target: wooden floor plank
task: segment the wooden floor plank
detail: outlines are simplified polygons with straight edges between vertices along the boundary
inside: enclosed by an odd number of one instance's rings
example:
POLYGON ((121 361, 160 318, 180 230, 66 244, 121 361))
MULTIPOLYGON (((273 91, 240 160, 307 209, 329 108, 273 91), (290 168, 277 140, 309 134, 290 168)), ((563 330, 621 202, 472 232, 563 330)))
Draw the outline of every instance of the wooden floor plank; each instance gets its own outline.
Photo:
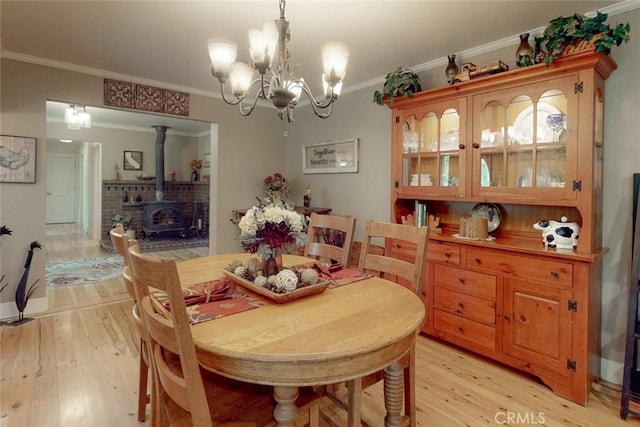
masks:
POLYGON ((57 374, 55 352, 55 337, 53 319, 49 317, 34 319, 39 329, 39 342, 36 356, 34 357, 34 361, 36 376, 34 399, 34 425, 43 425, 47 424, 53 427, 60 426, 58 417, 51 415, 59 413, 59 404, 57 388, 57 374))

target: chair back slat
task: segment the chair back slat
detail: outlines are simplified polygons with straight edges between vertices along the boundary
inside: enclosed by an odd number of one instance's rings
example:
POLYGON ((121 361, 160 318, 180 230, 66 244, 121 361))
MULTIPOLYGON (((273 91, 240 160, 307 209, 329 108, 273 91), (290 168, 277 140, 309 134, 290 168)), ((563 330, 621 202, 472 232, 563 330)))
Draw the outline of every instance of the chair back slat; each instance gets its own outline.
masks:
POLYGON ((129 246, 129 241, 131 240, 127 234, 126 234, 122 224, 118 224, 109 231, 111 241, 116 252, 123 257, 124 261, 123 274, 123 280, 128 294, 136 303, 137 299, 133 287, 129 265, 129 260, 126 251, 129 246))
MULTIPOLYGON (((349 258, 348 267, 354 269, 358 269, 362 248, 362 242, 354 241, 351 247, 351 252, 349 258)), ((384 248, 385 247, 371 244, 369 246, 369 254, 384 255, 384 248)))
POLYGON ((412 291, 418 294, 421 292, 422 280, 426 250, 428 242, 428 227, 417 227, 408 225, 379 222, 368 220, 365 226, 359 264, 359 269, 365 271, 383 273, 387 279, 389 274, 402 278, 410 283, 412 291), (371 250, 372 246, 371 239, 380 239, 390 246, 392 242, 401 241, 411 246, 416 246, 414 262, 389 256, 386 252, 383 256, 371 250))
POLYGON ((125 255, 125 246, 123 240, 123 236, 128 237, 122 224, 118 223, 109 232, 112 243, 114 247, 115 252, 122 256, 124 259, 125 255))
POLYGON ((318 214, 314 212, 311 214, 308 229, 307 240, 307 244, 305 248, 304 255, 318 259, 326 258, 340 263, 344 266, 347 266, 352 245, 355 226, 355 217, 346 217, 335 215, 318 214), (338 231, 342 241, 342 245, 337 245, 332 242, 326 240, 325 236, 337 236, 338 231))
POLYGON ((142 299, 141 310, 153 352, 152 352, 158 378, 164 392, 178 405, 191 414, 193 427, 208 427, 212 426, 207 399, 188 319, 176 260, 149 256, 139 252, 139 247, 129 247, 130 262, 136 288, 147 288, 147 295, 142 299), (170 304, 169 317, 152 302, 154 288, 166 292, 170 304), (178 354, 180 367, 173 366, 169 357, 169 353, 178 354))

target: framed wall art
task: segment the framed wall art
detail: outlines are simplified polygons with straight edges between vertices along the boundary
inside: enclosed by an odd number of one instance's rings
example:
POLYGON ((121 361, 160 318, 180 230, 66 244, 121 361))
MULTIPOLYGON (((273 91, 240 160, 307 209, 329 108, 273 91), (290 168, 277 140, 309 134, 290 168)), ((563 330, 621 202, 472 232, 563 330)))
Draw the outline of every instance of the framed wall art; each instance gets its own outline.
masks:
POLYGON ((125 170, 142 170, 143 163, 142 162, 142 151, 124 151, 123 168, 125 170))
POLYGON ((303 174, 327 173, 339 173, 358 172, 358 138, 335 141, 304 146, 302 152, 303 174))
POLYGON ((5 135, 0 135, 0 183, 36 183, 36 138, 5 135))

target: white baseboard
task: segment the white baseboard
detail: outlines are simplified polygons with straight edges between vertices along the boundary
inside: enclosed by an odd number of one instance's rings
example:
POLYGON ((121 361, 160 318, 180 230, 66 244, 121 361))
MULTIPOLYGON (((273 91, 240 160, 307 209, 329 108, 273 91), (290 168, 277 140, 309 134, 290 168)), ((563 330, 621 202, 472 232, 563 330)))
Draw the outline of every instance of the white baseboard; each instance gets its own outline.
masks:
MULTIPOLYGON (((48 299, 45 295, 44 297, 34 298, 35 297, 30 298, 24 312, 25 317, 30 315, 46 313, 48 310, 48 299)), ((6 302, 0 304, 0 320, 10 319, 17 318, 19 313, 17 309, 16 305, 14 301, 6 302)))
POLYGON ((622 363, 602 358, 601 359, 600 378, 610 383, 618 385, 622 384, 623 373, 624 367, 624 363, 622 363))

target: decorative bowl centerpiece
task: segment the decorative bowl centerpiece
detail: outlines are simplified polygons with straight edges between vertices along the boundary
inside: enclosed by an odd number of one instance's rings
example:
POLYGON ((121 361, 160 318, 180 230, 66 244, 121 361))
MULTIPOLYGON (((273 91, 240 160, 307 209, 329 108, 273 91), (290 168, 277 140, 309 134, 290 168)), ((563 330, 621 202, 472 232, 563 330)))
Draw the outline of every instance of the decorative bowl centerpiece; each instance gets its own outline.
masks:
POLYGON ((258 257, 252 257, 243 262, 236 260, 224 268, 224 274, 242 287, 266 297, 278 303, 283 303, 323 292, 329 286, 330 282, 326 280, 321 280, 317 271, 309 265, 301 265, 282 269, 276 274, 267 277, 263 275, 262 262, 258 257))

